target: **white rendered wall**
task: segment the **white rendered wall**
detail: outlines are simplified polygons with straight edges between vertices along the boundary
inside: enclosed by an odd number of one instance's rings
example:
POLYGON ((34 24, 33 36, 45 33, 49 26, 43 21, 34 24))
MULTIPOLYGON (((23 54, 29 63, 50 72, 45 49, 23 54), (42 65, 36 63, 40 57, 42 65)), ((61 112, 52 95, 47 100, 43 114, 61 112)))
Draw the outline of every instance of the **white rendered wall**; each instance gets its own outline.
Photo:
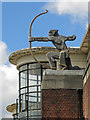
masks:
MULTIPOLYGON (((82 68, 85 68, 86 66, 86 59, 87 61, 86 57, 87 58, 86 54, 84 54, 78 53, 80 54, 76 53, 78 54, 74 53, 76 54, 70 54, 71 62, 72 62, 72 66, 78 66, 82 68)), ((17 68, 22 65, 27 63, 36 62, 31 55, 26 56, 22 57, 17 60, 17 68)), ((47 61, 46 54, 37 54, 33 56, 35 56, 35 58, 39 61, 43 61, 41 62, 46 61, 47 61)))

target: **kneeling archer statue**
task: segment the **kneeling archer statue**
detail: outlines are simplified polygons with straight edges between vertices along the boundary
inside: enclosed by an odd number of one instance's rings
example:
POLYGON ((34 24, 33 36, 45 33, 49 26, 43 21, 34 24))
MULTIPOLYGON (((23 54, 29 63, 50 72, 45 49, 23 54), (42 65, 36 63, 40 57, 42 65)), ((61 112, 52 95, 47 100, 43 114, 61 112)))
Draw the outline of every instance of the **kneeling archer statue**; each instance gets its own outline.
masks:
POLYGON ((82 69, 77 66, 72 67, 71 62, 69 55, 69 50, 68 50, 66 45, 65 42, 68 41, 72 41, 76 39, 76 36, 75 35, 69 36, 60 35, 58 34, 58 30, 50 30, 49 32, 49 36, 47 37, 31 37, 31 28, 34 21, 38 16, 45 14, 49 11, 47 9, 46 12, 41 13, 36 16, 32 21, 30 25, 29 35, 30 51, 30 52, 32 56, 35 60, 37 62, 40 64, 41 64, 40 61, 37 60, 34 56, 31 49, 31 42, 38 41, 42 41, 46 42, 51 41, 55 47, 60 51, 58 52, 48 52, 46 55, 49 62, 50 68, 52 69, 56 69, 56 59, 59 59, 59 63, 60 69, 64 70, 65 69, 71 70, 74 69, 74 70, 77 69, 82 69))
POLYGON ((71 69, 72 66, 70 61, 69 54, 69 50, 68 52, 67 47, 65 43, 67 41, 72 41, 76 39, 76 36, 74 35, 70 36, 66 36, 60 35, 58 34, 58 30, 50 30, 49 32, 49 36, 47 37, 31 37, 29 38, 29 42, 37 41, 41 41, 46 42, 51 41, 58 50, 60 50, 60 52, 48 52, 46 55, 50 65, 51 69, 56 69, 56 60, 54 59, 59 59, 61 69, 66 69, 64 68, 71 69))

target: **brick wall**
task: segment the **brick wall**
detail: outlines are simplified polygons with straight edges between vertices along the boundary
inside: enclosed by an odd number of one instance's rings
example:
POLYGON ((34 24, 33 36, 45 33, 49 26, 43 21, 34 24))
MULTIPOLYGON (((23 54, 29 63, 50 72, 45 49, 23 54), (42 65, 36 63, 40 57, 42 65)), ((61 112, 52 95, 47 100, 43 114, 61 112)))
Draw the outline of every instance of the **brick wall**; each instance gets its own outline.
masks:
POLYGON ((78 90, 77 92, 77 90, 69 89, 42 89, 42 100, 41 109, 42 119, 45 120, 57 120, 55 119, 64 120, 77 120, 78 116, 79 118, 81 117, 82 119, 82 90, 78 90))
POLYGON ((90 120, 90 76, 84 86, 83 93, 83 106, 84 116, 86 120, 88 120, 86 119, 90 120))

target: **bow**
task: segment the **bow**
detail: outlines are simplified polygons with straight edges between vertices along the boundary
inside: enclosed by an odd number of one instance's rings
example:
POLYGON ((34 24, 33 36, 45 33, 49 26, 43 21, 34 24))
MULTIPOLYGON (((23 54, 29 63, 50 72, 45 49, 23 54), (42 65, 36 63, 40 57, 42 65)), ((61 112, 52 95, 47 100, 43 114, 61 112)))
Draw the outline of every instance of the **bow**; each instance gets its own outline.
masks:
MULTIPOLYGON (((31 55, 36 62, 43 66, 44 66, 49 69, 50 67, 45 64, 43 64, 35 58, 35 57, 32 51, 31 41, 29 41, 30 51, 31 55)), ((36 18, 40 16, 41 15, 48 13, 48 10, 46 10, 46 11, 37 15, 32 21, 30 25, 29 34, 29 39, 31 36, 31 31, 32 25, 36 18)))

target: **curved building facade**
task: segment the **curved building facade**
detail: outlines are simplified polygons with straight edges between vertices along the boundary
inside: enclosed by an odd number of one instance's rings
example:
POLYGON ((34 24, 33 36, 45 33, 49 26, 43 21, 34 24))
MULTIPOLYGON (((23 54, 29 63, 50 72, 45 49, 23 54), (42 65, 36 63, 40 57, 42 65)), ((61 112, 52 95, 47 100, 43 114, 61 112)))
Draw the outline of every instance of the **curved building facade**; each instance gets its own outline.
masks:
POLYGON ((37 63, 28 63, 26 64, 25 64, 19 67, 19 112, 18 117, 21 118, 41 118, 41 87, 42 71, 46 68, 41 67, 43 66, 37 63))
MULTIPOLYGON (((47 53, 51 51, 59 51, 55 48, 51 47, 39 47, 37 48, 32 48, 33 53, 36 59, 42 63, 42 64, 37 63, 33 58, 30 53, 30 49, 28 48, 20 50, 17 51, 12 53, 9 57, 9 62, 10 60, 11 64, 17 65, 16 66, 19 72, 19 96, 16 105, 17 105, 18 103, 18 107, 16 106, 16 113, 13 114, 15 120, 16 119, 25 119, 27 120, 29 117, 30 119, 37 118, 41 118, 41 84, 43 73, 44 70, 47 69, 48 63, 46 56, 46 52, 47 53), (45 64, 44 66, 42 65, 43 63, 45 64)), ((86 66, 86 54, 79 49, 81 48, 68 48, 70 52, 70 56, 73 67, 74 65, 78 65, 80 67, 85 68, 86 66)), ((8 111, 10 112, 9 109, 8 111)))
POLYGON ((30 53, 30 49, 26 48, 26 49, 19 50, 13 53, 9 56, 9 60, 12 64, 16 65, 19 72, 19 92, 18 105, 18 109, 16 114, 14 113, 13 115, 15 120, 16 119, 26 119, 41 118, 41 83, 43 72, 46 68, 45 65, 49 65, 48 64, 46 57, 46 53, 49 51, 58 51, 54 48, 45 47, 41 48, 33 48, 32 50, 34 54, 34 55, 37 59, 37 60, 41 62, 41 64, 37 63, 36 62, 33 58, 30 53), (41 65, 44 63, 44 66, 41 65))

